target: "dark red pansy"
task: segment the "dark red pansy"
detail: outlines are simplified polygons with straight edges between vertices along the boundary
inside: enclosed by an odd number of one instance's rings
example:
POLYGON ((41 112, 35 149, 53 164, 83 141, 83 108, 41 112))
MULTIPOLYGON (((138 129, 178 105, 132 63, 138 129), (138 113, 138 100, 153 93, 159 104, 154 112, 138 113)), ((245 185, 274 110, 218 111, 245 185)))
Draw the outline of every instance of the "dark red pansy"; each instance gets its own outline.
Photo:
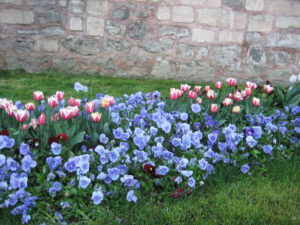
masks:
POLYGON ((65 133, 60 133, 62 134, 58 134, 56 137, 57 140, 60 140, 64 142, 66 141, 68 137, 65 133))
POLYGON ((271 84, 269 80, 266 80, 266 84, 268 85, 272 85, 271 84))
POLYGON ((0 132, 0 135, 9 136, 9 134, 8 130, 4 129, 0 132))
POLYGON ((33 139, 32 146, 34 148, 38 148, 40 145, 40 140, 39 139, 35 139, 34 141, 33 139))
POLYGON ((149 164, 145 164, 144 167, 145 172, 149 175, 152 176, 154 176, 156 171, 155 167, 153 165, 149 164))
POLYGON ((183 189, 182 188, 178 188, 176 192, 172 192, 171 195, 173 198, 180 198, 183 193, 183 189))
POLYGON ((53 142, 58 142, 57 138, 55 137, 50 137, 48 140, 48 144, 50 147, 53 142))

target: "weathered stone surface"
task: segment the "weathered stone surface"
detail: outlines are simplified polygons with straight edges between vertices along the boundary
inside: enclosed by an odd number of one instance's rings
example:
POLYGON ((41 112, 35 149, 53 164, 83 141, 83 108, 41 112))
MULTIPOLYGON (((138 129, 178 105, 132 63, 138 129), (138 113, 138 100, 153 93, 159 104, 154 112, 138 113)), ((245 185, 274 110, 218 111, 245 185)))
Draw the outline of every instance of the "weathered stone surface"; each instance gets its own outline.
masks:
POLYGON ((145 10, 139 10, 135 12, 135 16, 141 18, 147 18, 149 16, 149 12, 145 10))
POLYGON ((198 54, 197 55, 197 59, 202 59, 204 57, 208 56, 208 49, 205 47, 199 47, 198 54))
POLYGON ((63 27, 59 26, 51 26, 47 27, 41 30, 41 33, 45 35, 52 36, 57 36, 64 35, 65 33, 65 31, 63 27))
POLYGON ((135 40, 142 39, 145 37, 148 32, 150 28, 150 25, 147 23, 143 21, 132 21, 134 22, 130 22, 129 27, 129 36, 135 40))
POLYGON ((298 17, 288 17, 278 16, 276 19, 276 21, 275 26, 282 29, 295 28, 296 28, 300 29, 300 18, 298 17))
POLYGON ((204 8, 202 9, 198 9, 198 22, 201 24, 209 26, 213 26, 213 27, 217 26, 224 27, 228 27, 229 25, 229 14, 226 10, 218 9, 210 9, 204 8))
POLYGON ((267 46, 272 47, 278 47, 295 48, 300 48, 300 35, 299 35, 292 33, 287 33, 283 32, 285 33, 277 33, 271 34, 267 36, 267 46))
POLYGON ((236 10, 243 10, 245 7, 245 0, 224 0, 224 4, 227 6, 232 8, 236 10))
POLYGON ((25 55, 31 53, 33 50, 34 43, 35 43, 33 39, 29 38, 17 38, 13 43, 13 49, 14 53, 22 55, 25 55))
POLYGON ((173 9, 173 21, 176 22, 189 23, 193 23, 194 21, 194 8, 186 6, 174 6, 173 9))
POLYGON ((164 36, 175 35, 176 38, 181 38, 190 36, 190 32, 188 28, 177 26, 160 26, 158 30, 158 32, 161 37, 164 36))
POLYGON ((23 0, 0 0, 0 3, 11 4, 18 5, 22 5, 23 4, 23 0))
POLYGON ((176 47, 176 54, 178 58, 192 58, 194 55, 194 47, 192 46, 180 43, 176 47))
POLYGON ((0 39, 0 51, 4 51, 10 49, 10 40, 8 39, 0 39))
POLYGON ((115 60, 112 56, 101 56, 96 58, 95 63, 100 67, 101 71, 101 73, 108 74, 110 73, 110 76, 112 72, 114 73, 117 69, 118 68, 117 64, 115 60))
POLYGON ((90 38, 77 36, 71 36, 70 38, 64 39, 62 43, 64 47, 70 51, 80 54, 85 55, 95 55, 99 53, 100 51, 98 40, 90 38))
POLYGON ((176 69, 175 64, 176 63, 165 60, 156 60, 156 61, 152 68, 151 74, 151 78, 154 79, 167 79, 174 78, 176 75, 176 69))
POLYGON ((238 12, 233 12, 235 11, 232 12, 233 16, 233 27, 237 29, 242 29, 246 28, 247 16, 247 14, 246 13, 238 12))
POLYGON ((66 20, 66 18, 65 14, 62 13, 60 9, 48 9, 47 11, 43 12, 39 12, 35 14, 36 21, 40 24, 56 23, 57 24, 65 24, 66 20))
POLYGON ((262 11, 264 8, 264 4, 265 0, 246 0, 245 7, 247 10, 252 11, 262 11))
POLYGON ((200 80, 204 82, 213 82, 214 80, 214 75, 215 71, 214 70, 208 63, 195 61, 190 61, 192 62, 181 62, 179 63, 179 67, 176 78, 178 79, 199 82, 200 80))
POLYGON ((220 7, 222 2, 220 1, 222 0, 210 0, 206 2, 206 6, 211 7, 220 7))
POLYGON ((170 39, 161 39, 159 40, 145 40, 141 42, 140 42, 139 46, 143 48, 144 50, 152 53, 156 53, 164 51, 168 49, 172 48, 173 44, 174 41, 170 39))
POLYGON ((219 33, 218 42, 227 43, 233 42, 237 43, 242 44, 244 39, 244 33, 242 32, 233 32, 225 30, 220 32, 219 33))
POLYGON ((273 13, 280 13, 281 15, 284 14, 289 14, 291 12, 292 8, 293 2, 298 2, 298 0, 294 1, 280 0, 265 0, 265 7, 266 11, 273 13))
POLYGON ((267 68, 266 59, 266 55, 265 50, 263 46, 250 46, 246 57, 244 61, 244 65, 245 71, 247 74, 260 74, 266 72, 267 68))
POLYGON ((79 17, 72 17, 70 18, 70 22, 69 29, 72 30, 77 31, 81 31, 83 30, 83 26, 82 19, 79 17))
POLYGON ((278 65, 281 66, 285 66, 294 63, 295 59, 295 55, 289 53, 284 51, 269 51, 268 58, 271 62, 273 62, 278 65))
POLYGON ((129 52, 130 50, 131 44, 127 41, 125 40, 117 41, 110 39, 106 39, 106 38, 102 40, 102 45, 103 49, 104 49, 108 51, 116 51, 129 52))
POLYGON ((54 52, 58 52, 58 40, 45 39, 42 39, 38 40, 38 47, 39 51, 54 52))
POLYGON ((121 8, 136 9, 137 7, 137 5, 133 3, 129 2, 131 3, 125 2, 116 2, 116 5, 121 8))
POLYGON ((267 79, 271 81, 273 86, 274 85, 289 86, 289 77, 294 74, 295 74, 295 71, 292 69, 282 69, 280 70, 273 70, 268 72, 267 75, 267 79))
POLYGON ((104 19, 95 17, 88 17, 87 20, 87 34, 93 36, 103 36, 104 34, 104 19))
POLYGON ((130 14, 129 10, 120 8, 117 8, 111 11, 111 18, 116 19, 123 21, 128 19, 130 14))
POLYGON ((87 12, 90 14, 98 16, 102 16, 103 17, 107 15, 108 9, 108 1, 98 0, 87 0, 87 12))
POLYGON ((192 33, 192 41, 197 42, 203 43, 204 42, 211 42, 215 41, 215 31, 211 30, 204 29, 200 28, 193 28, 192 33))
POLYGON ((39 33, 39 31, 38 30, 26 29, 16 29, 14 30, 5 31, 8 32, 6 33, 13 34, 28 35, 38 35, 39 33))
POLYGON ((246 41, 250 43, 260 42, 259 41, 261 40, 261 36, 260 33, 256 33, 248 32, 246 35, 246 41))
POLYGON ((56 4, 56 0, 28 0, 26 1, 28 5, 35 6, 54 6, 56 4))
POLYGON ((32 24, 34 21, 34 15, 32 11, 25 11, 14 9, 0 9, 0 19, 1 23, 10 24, 32 24))
POLYGON ((65 7, 67 6, 67 0, 59 0, 58 3, 60 6, 65 7))
POLYGON ((124 24, 118 23, 111 21, 108 20, 106 24, 106 29, 109 34, 117 37, 125 37, 126 30, 126 26, 124 24))
POLYGON ((159 8, 158 6, 157 19, 162 20, 169 20, 171 17, 171 10, 169 6, 160 6, 159 8))
POLYGON ((51 69, 55 71, 66 72, 76 71, 78 68, 77 69, 76 59, 69 59, 61 58, 63 59, 58 58, 54 58, 53 61, 51 68, 51 69))
POLYGON ((250 17, 250 18, 248 26, 248 31, 253 32, 268 32, 272 31, 273 21, 273 19, 274 17, 270 15, 257 15, 250 17))
POLYGON ((180 0, 180 3, 188 5, 201 6, 205 6, 205 0, 180 0))
POLYGON ((238 60, 241 49, 239 46, 214 46, 211 51, 210 56, 211 61, 217 66, 222 68, 226 67, 230 67, 232 64, 233 63, 238 60))
POLYGON ((84 1, 82 0, 70 0, 69 4, 69 8, 68 6, 70 12, 78 14, 83 12, 84 8, 84 1))
POLYGON ((40 71, 44 70, 43 69, 42 65, 49 62, 49 58, 45 57, 36 58, 25 56, 21 56, 23 57, 7 57, 6 59, 6 63, 7 65, 6 69, 11 70, 20 69, 24 69, 24 70, 32 73, 40 71))

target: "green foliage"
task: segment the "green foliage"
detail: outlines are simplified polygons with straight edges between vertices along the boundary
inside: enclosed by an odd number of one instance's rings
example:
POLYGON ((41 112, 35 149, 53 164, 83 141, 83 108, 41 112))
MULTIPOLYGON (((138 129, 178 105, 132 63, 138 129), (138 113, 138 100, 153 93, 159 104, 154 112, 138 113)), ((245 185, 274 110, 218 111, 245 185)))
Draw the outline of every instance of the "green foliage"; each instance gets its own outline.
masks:
POLYGON ((275 93, 275 97, 274 102, 278 104, 276 105, 282 107, 290 105, 299 105, 300 101, 300 83, 295 83, 295 84, 292 88, 288 89, 280 87, 281 86, 276 87, 274 91, 275 93))

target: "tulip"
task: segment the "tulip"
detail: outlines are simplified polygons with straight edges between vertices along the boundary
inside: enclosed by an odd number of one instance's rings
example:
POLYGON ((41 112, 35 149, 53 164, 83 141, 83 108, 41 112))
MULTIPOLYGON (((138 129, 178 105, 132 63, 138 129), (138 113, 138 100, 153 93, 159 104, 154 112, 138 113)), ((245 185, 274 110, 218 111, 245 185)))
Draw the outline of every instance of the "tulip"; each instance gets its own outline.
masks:
POLYGON ((56 107, 58 104, 58 100, 56 96, 50 96, 52 97, 48 98, 48 104, 52 107, 56 107))
POLYGON ((218 81, 218 83, 217 81, 215 85, 216 89, 221 89, 222 87, 222 82, 218 81))
POLYGON ((35 91, 33 94, 34 99, 37 101, 41 101, 44 97, 44 96, 43 92, 39 91, 35 91))
POLYGON ((75 99, 75 106, 78 106, 79 107, 81 103, 81 100, 79 99, 75 99))
POLYGON ((275 87, 271 87, 271 85, 264 85, 264 91, 269 94, 273 92, 274 88, 275 87))
POLYGON ((110 106, 109 101, 107 98, 103 98, 101 101, 100 105, 102 106, 100 107, 107 108, 110 106))
POLYGON ((247 97, 250 96, 251 96, 252 92, 252 88, 246 88, 246 91, 245 89, 247 97))
POLYGON ((51 117, 51 121, 55 121, 54 122, 59 120, 59 113, 55 113, 54 116, 51 117))
POLYGON ((175 88, 171 88, 170 91, 170 98, 173 100, 177 100, 178 98, 178 93, 175 88))
POLYGON ((229 98, 233 98, 233 94, 231 93, 229 93, 228 96, 229 98))
POLYGON ((75 106, 75 99, 72 97, 70 97, 68 102, 69 102, 70 107, 71 106, 75 106))
POLYGON ((194 92, 199 93, 202 87, 200 86, 195 86, 194 88, 194 92))
POLYGON ((252 104, 256 107, 260 106, 260 100, 261 99, 254 97, 252 99, 252 104))
POLYGON ((88 113, 92 113, 94 110, 95 106, 95 102, 90 102, 86 103, 86 104, 85 108, 88 113))
POLYGON ((73 112, 72 107, 64 107, 66 108, 62 108, 58 111, 60 111, 60 115, 62 119, 67 120, 71 119, 73 116, 73 112))
POLYGON ((45 125, 46 123, 46 118, 44 113, 42 112, 38 119, 39 126, 40 125, 45 125))
POLYGON ((114 105, 115 101, 113 96, 107 96, 108 102, 109 100, 109 104, 110 106, 114 105))
POLYGON ((98 112, 94 112, 96 113, 91 113, 91 120, 94 122, 99 122, 101 120, 102 116, 102 114, 98 112))
POLYGON ((22 130, 26 130, 27 129, 27 125, 25 124, 22 125, 22 130))
POLYGON ((35 108, 35 104, 31 102, 30 102, 26 104, 25 103, 25 108, 29 111, 33 111, 35 108))
POLYGON ((238 114, 240 111, 240 106, 236 105, 238 106, 235 106, 232 108, 232 112, 236 114, 238 114))
POLYGON ((199 97, 196 99, 197 103, 201 105, 203 101, 202 102, 202 98, 199 97))
POLYGON ((243 100, 243 98, 240 92, 238 91, 236 91, 233 95, 233 97, 235 101, 239 101, 243 100))
POLYGON ((57 99, 60 101, 64 99, 64 92, 61 91, 57 91, 56 94, 57 99))
POLYGON ((16 105, 13 105, 12 101, 11 103, 9 103, 11 102, 7 103, 5 110, 7 113, 9 115, 13 117, 16 117, 16 112, 17 114, 18 109, 16 105))
POLYGON ((211 104, 210 108, 211 110, 211 112, 216 113, 218 110, 218 105, 216 104, 211 104))
POLYGON ((247 90, 243 90, 242 92, 241 90, 241 95, 243 98, 247 98, 248 97, 246 91, 247 90))
POLYGON ((194 99, 197 97, 197 93, 192 91, 189 91, 188 93, 188 97, 194 99))
POLYGON ((3 109, 7 108, 6 107, 7 99, 3 98, 5 99, 0 98, 0 107, 3 109))
POLYGON ((72 109, 71 108, 73 115, 73 117, 75 117, 79 116, 80 110, 79 112, 79 107, 77 106, 71 107, 72 109))
POLYGON ((249 81, 248 80, 245 84, 246 88, 256 89, 257 87, 257 85, 256 84, 249 81))
POLYGON ((234 78, 230 78, 226 79, 226 82, 231 86, 235 86, 236 84, 236 79, 234 78))
POLYGON ((209 85, 208 85, 204 87, 204 91, 207 92, 212 89, 210 87, 209 85))
POLYGON ((188 84, 181 84, 181 88, 180 89, 184 92, 185 92, 189 91, 190 87, 188 84))
POLYGON ((207 93, 206 97, 208 97, 206 98, 211 100, 215 98, 215 94, 214 90, 209 90, 207 93))
POLYGON ((32 120, 31 118, 30 127, 31 127, 35 130, 36 128, 37 130, 37 128, 39 124, 39 123, 38 119, 34 118, 32 120))
POLYGON ((14 114, 16 119, 18 120, 16 121, 22 122, 26 121, 26 118, 27 120, 29 114, 27 110, 17 110, 15 114, 14 114))
POLYGON ((224 107, 225 106, 229 106, 233 104, 233 102, 231 98, 225 98, 223 102, 224 107))

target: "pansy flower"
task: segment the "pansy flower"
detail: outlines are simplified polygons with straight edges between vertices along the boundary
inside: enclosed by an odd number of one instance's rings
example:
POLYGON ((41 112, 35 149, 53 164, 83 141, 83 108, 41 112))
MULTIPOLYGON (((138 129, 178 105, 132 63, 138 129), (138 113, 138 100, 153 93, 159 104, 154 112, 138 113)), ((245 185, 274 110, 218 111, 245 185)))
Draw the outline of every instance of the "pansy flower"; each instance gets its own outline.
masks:
POLYGON ((60 141, 65 142, 66 141, 68 137, 65 133, 60 133, 62 134, 58 134, 56 137, 57 140, 62 140, 60 141))
POLYGON ((145 172, 149 175, 152 176, 154 176, 156 171, 156 169, 153 165, 149 164, 145 164, 144 167, 145 172))
POLYGON ((8 130, 4 129, 0 132, 0 135, 9 136, 9 134, 8 130))

